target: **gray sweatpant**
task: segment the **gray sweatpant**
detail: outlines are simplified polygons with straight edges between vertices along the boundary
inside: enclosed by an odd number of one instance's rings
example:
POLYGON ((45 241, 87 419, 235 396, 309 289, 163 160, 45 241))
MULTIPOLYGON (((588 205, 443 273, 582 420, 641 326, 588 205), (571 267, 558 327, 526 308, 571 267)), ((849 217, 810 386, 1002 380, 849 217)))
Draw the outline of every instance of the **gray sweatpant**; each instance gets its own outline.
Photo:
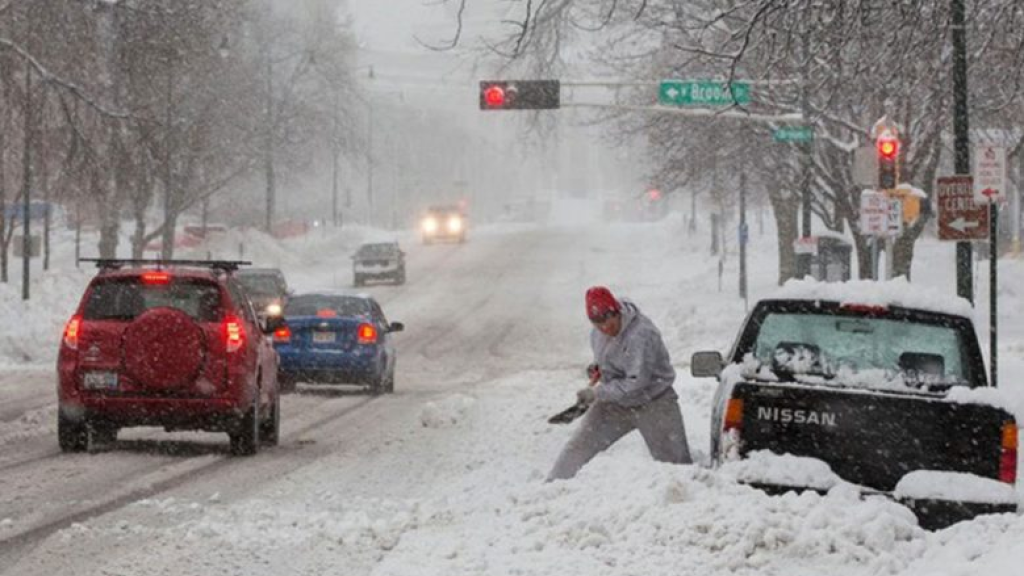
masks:
POLYGON ((681 413, 677 401, 677 395, 671 390, 666 394, 642 406, 627 408, 614 403, 598 402, 592 405, 584 415, 581 424, 560 454, 546 481, 572 478, 588 462, 595 456, 608 448, 625 435, 635 429, 639 430, 653 458, 658 461, 681 464, 692 463, 681 413))

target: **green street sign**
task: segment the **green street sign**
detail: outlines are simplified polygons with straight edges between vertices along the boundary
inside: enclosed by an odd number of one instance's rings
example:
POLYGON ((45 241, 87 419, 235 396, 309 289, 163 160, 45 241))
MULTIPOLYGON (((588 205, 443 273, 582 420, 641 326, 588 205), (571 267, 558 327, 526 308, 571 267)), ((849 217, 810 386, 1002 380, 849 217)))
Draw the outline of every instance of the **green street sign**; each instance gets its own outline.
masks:
POLYGON ((734 82, 730 85, 724 82, 712 81, 697 81, 665 80, 660 82, 659 91, 659 103, 663 105, 676 106, 725 106, 735 104, 750 104, 750 87, 748 83, 740 82, 734 82))
POLYGON ((808 142, 814 140, 814 132, 812 126, 789 126, 776 129, 773 133, 773 139, 777 142, 808 142))

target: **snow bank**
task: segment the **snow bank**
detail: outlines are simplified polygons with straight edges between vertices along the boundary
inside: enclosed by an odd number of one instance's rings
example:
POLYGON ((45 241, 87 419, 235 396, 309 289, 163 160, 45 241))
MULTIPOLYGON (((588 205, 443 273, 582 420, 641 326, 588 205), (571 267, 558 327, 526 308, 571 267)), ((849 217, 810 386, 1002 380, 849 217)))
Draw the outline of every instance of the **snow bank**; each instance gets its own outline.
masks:
POLYGON ((80 271, 75 269, 46 272, 34 272, 30 287, 31 300, 27 301, 22 300, 20 281, 0 285, 0 322, 5 327, 0 332, 0 365, 19 365, 49 363, 55 361, 64 326, 73 313, 88 282, 94 274, 94 268, 83 267, 80 271))

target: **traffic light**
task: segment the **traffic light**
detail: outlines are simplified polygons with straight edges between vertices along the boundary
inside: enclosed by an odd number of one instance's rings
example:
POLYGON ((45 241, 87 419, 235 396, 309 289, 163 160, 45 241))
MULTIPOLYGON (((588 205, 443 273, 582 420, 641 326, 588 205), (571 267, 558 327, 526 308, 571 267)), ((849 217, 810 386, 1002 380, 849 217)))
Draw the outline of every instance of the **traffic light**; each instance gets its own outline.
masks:
POLYGON ((650 189, 648 192, 648 197, 650 201, 656 201, 660 200, 661 196, 660 190, 656 189, 650 189))
POLYGON ((558 80, 523 80, 519 81, 480 81, 480 110, 486 110, 556 109, 560 107, 560 84, 558 80))
POLYGON ((894 189, 898 183, 898 167, 900 143, 899 139, 891 134, 886 133, 879 136, 876 141, 876 147, 878 159, 878 171, 879 188, 884 189, 894 189))

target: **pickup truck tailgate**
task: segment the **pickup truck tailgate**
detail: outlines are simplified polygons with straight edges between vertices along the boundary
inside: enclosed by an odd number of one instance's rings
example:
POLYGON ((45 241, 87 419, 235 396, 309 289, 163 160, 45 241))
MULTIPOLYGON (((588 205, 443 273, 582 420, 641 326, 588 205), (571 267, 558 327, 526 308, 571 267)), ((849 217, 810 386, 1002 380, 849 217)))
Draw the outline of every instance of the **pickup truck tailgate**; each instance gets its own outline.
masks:
POLYGON ((732 390, 732 398, 742 400, 741 455, 759 450, 817 458, 829 464, 835 473, 849 482, 890 492, 907 472, 918 470, 935 470, 965 472, 995 479, 999 476, 1003 424, 1014 420, 1010 414, 993 406, 955 403, 936 398, 907 394, 842 389, 800 384, 772 384, 740 383, 732 390))

